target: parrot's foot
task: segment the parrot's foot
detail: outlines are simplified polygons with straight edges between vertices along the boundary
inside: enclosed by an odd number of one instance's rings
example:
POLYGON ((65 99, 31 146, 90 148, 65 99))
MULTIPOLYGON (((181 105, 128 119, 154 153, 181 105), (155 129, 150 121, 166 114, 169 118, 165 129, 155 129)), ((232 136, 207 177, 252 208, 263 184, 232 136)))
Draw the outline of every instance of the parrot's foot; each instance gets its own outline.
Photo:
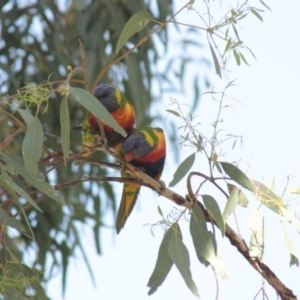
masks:
POLYGON ((97 140, 95 141, 95 145, 100 148, 104 146, 107 146, 107 139, 105 138, 103 139, 101 137, 97 138, 97 140))
POLYGON ((160 180, 157 181, 161 184, 161 186, 159 190, 160 194, 161 193, 166 189, 166 185, 164 181, 160 180))
POLYGON ((126 170, 126 161, 124 157, 122 156, 119 163, 120 163, 120 164, 121 169, 122 167, 121 172, 125 172, 126 170))

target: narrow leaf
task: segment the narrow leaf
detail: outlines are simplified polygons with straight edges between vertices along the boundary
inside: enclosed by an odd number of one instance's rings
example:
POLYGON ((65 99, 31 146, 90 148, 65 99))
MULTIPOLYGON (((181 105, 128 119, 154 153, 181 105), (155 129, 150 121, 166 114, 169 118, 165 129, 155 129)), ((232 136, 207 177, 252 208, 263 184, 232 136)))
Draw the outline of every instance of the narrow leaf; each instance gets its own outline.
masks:
POLYGON ((263 254, 264 250, 264 219, 263 217, 260 209, 255 209, 251 214, 249 220, 249 227, 251 231, 250 245, 249 250, 250 257, 254 259, 257 257, 257 258, 262 259, 263 254))
POLYGON ((240 59, 240 57, 236 50, 233 50, 234 56, 236 60, 237 65, 239 66, 241 62, 240 59))
POLYGON ((238 168, 232 164, 225 162, 220 162, 221 165, 226 174, 233 180, 245 188, 246 188, 254 193, 255 193, 255 186, 251 180, 238 168))
POLYGON ((180 114, 176 111, 167 109, 166 111, 178 117, 180 117, 180 114))
POLYGON ((163 213, 161 207, 159 206, 157 207, 159 215, 163 217, 163 213))
POLYGON ((93 113, 96 117, 119 133, 123 136, 126 137, 127 135, 126 131, 121 127, 118 124, 115 120, 107 110, 94 95, 87 91, 83 89, 79 88, 72 88, 71 86, 70 91, 71 95, 73 96, 75 100, 90 112, 93 113))
POLYGON ((70 144, 70 122, 69 109, 68 104, 67 97, 64 97, 61 103, 60 108, 60 114, 61 134, 61 140, 63 152, 63 157, 66 165, 66 160, 69 156, 70 144))
POLYGON ((242 53, 240 52, 239 51, 239 55, 244 62, 245 64, 249 65, 246 59, 242 53))
POLYGON ((300 223, 296 217, 290 212, 289 212, 287 208, 283 206, 280 206, 279 209, 281 213, 292 226, 300 233, 300 223))
POLYGON ((126 43, 131 36, 140 31, 149 23, 153 20, 154 20, 152 16, 148 12, 144 11, 140 11, 140 12, 135 13, 128 21, 125 25, 122 31, 116 46, 116 53, 117 55, 120 50, 126 43))
POLYGON ((233 29, 238 40, 240 41, 240 40, 237 29, 236 28, 232 22, 231 26, 232 24, 233 29))
POLYGON ((215 53, 212 46, 209 44, 213 59, 216 73, 221 77, 219 78, 222 78, 221 71, 220 67, 219 62, 215 53))
POLYGON ((16 110, 20 113, 20 114, 24 120, 26 124, 26 125, 28 128, 34 119, 34 117, 26 110, 20 109, 20 108, 16 110))
POLYGON ((251 8, 250 10, 253 14, 254 15, 261 21, 263 22, 263 18, 261 16, 255 9, 251 8))
POLYGON ((223 217, 220 210, 219 206, 217 202, 212 196, 208 195, 202 195, 202 198, 206 208, 214 221, 215 221, 218 227, 221 232, 223 237, 224 237, 225 231, 225 225, 223 217))
POLYGON ((30 277, 30 283, 31 287, 35 290, 37 298, 40 300, 47 300, 48 298, 45 293, 44 289, 41 285, 37 276, 36 271, 34 271, 24 264, 21 265, 24 270, 24 272, 26 275, 26 277, 30 277))
POLYGON ((29 203, 36 209, 41 212, 43 211, 38 207, 38 206, 28 194, 28 193, 16 184, 13 180, 7 173, 4 167, 2 165, 1 168, 1 174, 3 178, 7 183, 14 191, 25 199, 26 199, 28 203, 29 203))
POLYGON ((25 169, 22 164, 19 164, 20 159, 21 158, 15 155, 6 155, 8 154, 1 153, 1 155, 4 161, 10 166, 27 181, 37 189, 46 195, 59 203, 63 204, 64 202, 63 200, 58 197, 55 193, 55 191, 46 181, 42 181, 40 178, 35 176, 31 173, 30 173, 26 170, 25 169))
POLYGON ((226 44, 225 51, 226 53, 228 51, 231 45, 231 38, 229 38, 226 44))
POLYGON ((260 1, 267 9, 271 11, 270 7, 264 2, 261 0, 260 1))
POLYGON ((247 207, 249 203, 249 202, 246 196, 242 190, 236 186, 228 183, 227 185, 229 193, 231 194, 234 189, 237 189, 238 191, 238 204, 243 207, 247 207))
POLYGON ((150 287, 148 294, 149 295, 153 294, 161 284, 162 284, 169 273, 173 265, 173 262, 170 257, 168 251, 169 243, 171 239, 175 233, 174 225, 172 225, 167 231, 164 236, 160 246, 159 248, 157 260, 153 271, 147 284, 148 287, 150 287))
POLYGON ((0 206, 0 218, 5 221, 8 225, 16 229, 22 233, 25 233, 26 231, 22 224, 16 219, 12 217, 9 217, 5 211, 0 206))
POLYGON ((200 298, 197 287, 196 287, 195 283, 192 278, 192 275, 190 269, 190 264, 189 253, 187 248, 183 243, 181 239, 178 235, 173 235, 169 243, 168 251, 170 256, 170 257, 176 266, 184 280, 186 284, 191 291, 196 297, 200 298))
POLYGON ((24 160, 26 170, 36 176, 39 172, 38 167, 38 162, 40 158, 42 153, 43 139, 43 130, 42 125, 38 118, 34 118, 30 125, 29 126, 22 144, 22 153, 24 160))
POLYGON ((182 179, 189 171, 193 165, 195 160, 195 153, 193 153, 184 160, 179 166, 175 172, 173 176, 173 180, 169 183, 169 187, 173 187, 182 180, 182 179))
POLYGON ((285 242, 286 249, 289 251, 290 255, 290 266, 295 265, 297 265, 299 268, 299 260, 295 254, 294 253, 294 252, 291 240, 285 227, 282 221, 281 220, 281 225, 285 242))
POLYGON ((282 201, 279 196, 278 196, 269 188, 262 183, 257 181, 253 180, 254 185, 255 183, 256 188, 256 192, 255 197, 264 205, 268 208, 272 210, 277 213, 279 213, 279 206, 283 207, 284 206, 282 201))
POLYGON ((196 203, 193 208, 191 217, 190 222, 190 231, 197 256, 199 261, 206 266, 215 258, 216 254, 216 243, 212 241, 215 239, 207 229, 206 221, 202 211, 196 203))
POLYGON ((223 216, 224 222, 226 222, 229 216, 234 210, 238 202, 238 191, 239 190, 235 189, 230 193, 229 199, 228 197, 227 202, 223 212, 223 216))

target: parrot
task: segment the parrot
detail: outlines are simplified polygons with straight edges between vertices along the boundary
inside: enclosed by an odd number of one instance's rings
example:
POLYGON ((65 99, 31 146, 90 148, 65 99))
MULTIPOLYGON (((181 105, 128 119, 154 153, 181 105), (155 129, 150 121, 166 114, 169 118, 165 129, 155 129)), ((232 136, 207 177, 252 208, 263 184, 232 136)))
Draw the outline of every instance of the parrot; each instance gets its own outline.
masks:
MULTIPOLYGON (((118 124, 126 131, 128 135, 132 132, 135 121, 135 115, 134 108, 127 100, 120 90, 108 84, 101 84, 96 87, 94 91, 94 95, 105 107, 118 124)), ((100 129, 98 124, 97 119, 91 112, 87 112, 82 126, 83 134, 82 138, 84 146, 85 145, 89 147, 93 146, 100 135, 100 129)), ((110 127, 102 122, 104 129, 108 147, 113 148, 115 152, 120 153, 123 142, 125 138, 110 127)), ((87 147, 82 148, 86 151, 87 147)))
MULTIPOLYGON (((158 127, 156 128, 147 126, 135 131, 124 140, 121 150, 125 160, 134 166, 141 169, 148 175, 154 179, 159 180, 163 170, 166 154, 166 145, 164 131, 158 127)), ((141 187, 139 184, 124 182, 122 197, 118 212, 115 226, 117 234, 119 234, 120 230, 124 227, 125 223, 131 212, 136 202, 139 191, 141 187)), ((127 177, 132 178, 133 176, 122 171, 122 177, 127 177)))

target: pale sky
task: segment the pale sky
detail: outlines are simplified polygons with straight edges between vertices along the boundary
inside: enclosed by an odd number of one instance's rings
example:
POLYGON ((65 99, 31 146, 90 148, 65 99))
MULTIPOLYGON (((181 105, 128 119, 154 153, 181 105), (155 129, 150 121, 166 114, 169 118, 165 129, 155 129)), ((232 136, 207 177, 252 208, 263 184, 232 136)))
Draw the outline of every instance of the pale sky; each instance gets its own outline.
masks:
MULTIPOLYGON (((275 177, 279 192, 285 184, 287 175, 294 175, 291 187, 300 186, 300 143, 298 139, 300 103, 299 77, 300 63, 300 36, 299 1, 291 0, 283 1, 276 0, 266 2, 273 10, 262 14, 264 23, 252 16, 243 21, 240 31, 242 38, 255 54, 257 61, 250 59, 251 66, 243 65, 237 68, 233 62, 227 67, 233 72, 224 76, 222 82, 214 75, 212 79, 218 91, 232 79, 237 79, 237 85, 229 90, 229 95, 240 101, 242 105, 234 101, 229 102, 235 110, 226 110, 223 115, 224 122, 222 126, 226 132, 243 135, 244 143, 242 148, 238 147, 233 151, 228 147, 226 156, 222 159, 229 162, 241 160, 239 166, 253 179, 271 183, 275 177)), ((158 196, 152 191, 142 188, 137 205, 124 228, 117 237, 111 229, 101 229, 102 256, 96 256, 93 239, 88 228, 82 229, 86 237, 84 245, 94 272, 97 288, 93 287, 84 262, 79 253, 76 260, 71 260, 67 278, 66 300, 77 299, 149 299, 154 300, 177 299, 196 299, 188 289, 175 266, 174 266, 162 286, 149 298, 146 285, 154 267, 163 232, 158 226, 152 235, 149 227, 142 225, 159 221, 160 217, 157 211, 158 204, 166 215, 175 206, 168 200, 158 196)), ((219 299, 253 299, 261 286, 262 279, 259 275, 230 244, 226 238, 222 239, 218 233, 217 238, 219 252, 225 264, 229 279, 225 280, 219 279, 219 299)), ((264 208, 265 222, 265 251, 263 260, 275 273, 296 295, 300 296, 300 268, 289 266, 289 255, 285 248, 278 216, 264 208)), ((195 255, 189 234, 187 221, 181 221, 183 240, 190 252, 191 267, 193 278, 198 288, 201 299, 215 299, 216 285, 213 272, 199 263, 195 255)), ((211 124, 216 115, 216 104, 207 96, 202 99, 195 113, 199 115, 204 133, 211 130, 211 124)), ((249 242, 248 218, 252 210, 257 207, 258 202, 248 193, 250 202, 248 209, 238 207, 236 211, 240 229, 245 241, 249 242)), ((62 299, 61 286, 61 276, 56 276, 48 286, 48 294, 54 300, 62 299)), ((167 163, 162 178, 168 185, 178 164, 167 158, 167 163)), ((287 228, 291 237, 296 255, 300 258, 300 246, 299 235, 288 223, 287 228)), ((197 162, 193 169, 206 172, 205 161, 198 153, 197 162)), ((197 21, 193 12, 183 12, 183 17, 191 24, 197 21)), ((173 189, 184 196, 186 188, 184 180, 173 189)), ((277 299, 274 290, 265 283, 268 299, 277 299)), ((164 95, 162 109, 169 109, 169 95, 164 95)), ((177 95, 178 102, 187 102, 189 98, 177 95)), ((216 195, 210 187, 200 192, 216 195)), ((188 154, 185 148, 181 153, 182 161, 188 154)), ((236 230, 232 216, 228 222, 236 230)), ((224 207, 225 199, 220 197, 220 206, 224 207)), ((299 204, 292 202, 292 208, 299 208, 299 204)), ((222 1, 222 7, 226 10, 227 1, 222 1)), ((115 184, 120 194, 122 185, 115 184)), ((258 2, 250 1, 257 7, 261 7, 258 2)), ((107 216, 107 221, 113 223, 111 216, 107 216)), ((178 8, 182 1, 177 0, 178 8)), ((196 9, 199 1, 195 1, 196 9)))

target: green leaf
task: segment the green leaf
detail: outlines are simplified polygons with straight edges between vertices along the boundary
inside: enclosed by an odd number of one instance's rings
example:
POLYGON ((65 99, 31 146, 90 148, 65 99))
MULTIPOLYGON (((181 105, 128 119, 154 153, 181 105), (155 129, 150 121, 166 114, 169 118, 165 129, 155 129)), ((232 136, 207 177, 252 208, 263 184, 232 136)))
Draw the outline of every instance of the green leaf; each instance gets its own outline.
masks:
POLYGON ((34 119, 34 117, 26 110, 20 109, 20 108, 16 110, 20 113, 20 114, 24 120, 26 124, 26 125, 28 128, 34 119))
POLYGON ((224 220, 217 202, 212 196, 208 195, 202 195, 202 198, 206 208, 210 215, 216 223, 218 227, 221 232, 223 237, 224 237, 225 231, 225 225, 224 220))
POLYGON ((83 89, 79 88, 72 88, 71 86, 70 91, 71 95, 73 96, 75 100, 90 112, 103 122, 112 128, 117 132, 123 136, 126 137, 127 135, 126 131, 121 127, 119 125, 107 110, 94 95, 87 91, 83 89))
POLYGON ((291 240, 285 227, 282 221, 281 220, 281 225, 285 242, 286 249, 289 251, 290 255, 290 266, 295 265, 297 265, 299 268, 299 260, 295 254, 294 253, 294 252, 291 240))
POLYGON ((233 50, 234 56, 236 60, 237 65, 239 66, 241 62, 240 57, 236 50, 233 50))
POLYGON ((190 222, 190 230, 193 242, 198 259, 202 264, 207 265, 215 258, 216 254, 216 245, 213 241, 214 237, 211 238, 211 233, 207 229, 206 220, 200 207, 196 203, 193 208, 191 217, 190 222))
POLYGON ((131 36, 140 31, 149 23, 154 19, 151 14, 145 11, 142 11, 135 13, 128 21, 125 25, 122 31, 116 46, 116 53, 117 55, 120 50, 126 43, 131 36))
POLYGON ((209 44, 213 59, 216 73, 217 74, 221 77, 219 78, 222 78, 221 71, 220 67, 219 62, 215 53, 211 45, 209 44))
POLYGON ((194 282, 192 278, 192 275, 190 269, 190 264, 189 253, 187 248, 182 241, 181 236, 176 234, 174 234, 170 240, 168 249, 169 255, 172 260, 176 266, 184 280, 186 284, 191 291, 196 297, 200 298, 197 287, 194 282))
POLYGON ((247 207, 249 203, 249 202, 246 196, 242 190, 236 186, 228 183, 227 185, 229 193, 231 194, 234 189, 237 189, 238 191, 238 204, 243 207, 247 207))
POLYGON ((271 11, 270 7, 264 2, 261 0, 260 1, 267 9, 271 11))
POLYGON ((223 52, 227 52, 229 49, 231 45, 231 38, 229 38, 226 44, 225 51, 223 52))
POLYGON ((168 251, 169 243, 171 239, 175 233, 175 224, 173 224, 167 231, 164 236, 160 246, 159 248, 157 260, 153 271, 147 284, 148 287, 150 287, 148 294, 149 295, 153 294, 161 284, 162 284, 169 273, 173 265, 173 261, 171 259, 168 251))
POLYGON ((263 18, 261 16, 255 9, 251 8, 250 9, 250 10, 253 14, 254 15, 261 21, 263 22, 263 18))
POLYGON ((2 165, 1 167, 1 174, 3 178, 3 179, 14 191, 25 199, 26 199, 28 203, 29 203, 36 209, 41 212, 43 212, 42 211, 29 195, 28 196, 27 192, 17 185, 7 173, 4 167, 2 165))
POLYGON ((26 170, 36 176, 39 172, 38 166, 38 162, 40 158, 42 153, 43 139, 43 130, 42 125, 38 118, 34 118, 29 126, 24 138, 22 145, 22 153, 26 170))
POLYGON ((226 205, 223 212, 223 216, 224 222, 226 222, 229 216, 234 210, 238 202, 238 190, 236 189, 234 189, 230 194, 229 198, 227 200, 226 205))
POLYGON ((290 212, 289 212, 287 208, 283 206, 280 206, 279 208, 280 212, 286 219, 298 232, 299 234, 300 232, 300 223, 296 217, 290 212))
POLYGON ((21 158, 15 155, 9 155, 2 153, 1 154, 1 155, 4 161, 10 166, 27 181, 38 190, 59 203, 63 204, 65 202, 61 199, 56 195, 55 196, 55 191, 47 182, 43 181, 38 177, 35 176, 31 173, 26 170, 20 162, 21 158))
POLYGON ((173 176, 173 180, 169 183, 169 187, 174 187, 177 183, 181 181, 183 177, 187 174, 193 165, 195 160, 195 153, 193 153, 184 160, 179 166, 175 172, 173 176))
POLYGON ((219 162, 221 165, 226 174, 233 180, 239 184, 243 187, 253 192, 254 194, 256 191, 255 186, 251 180, 238 168, 232 164, 225 162, 219 162))
POLYGON ((0 177, 0 186, 4 188, 12 197, 15 200, 13 201, 17 201, 18 199, 18 197, 16 193, 12 188, 7 182, 6 180, 2 179, 2 177, 0 177))
POLYGON ((61 103, 60 108, 60 114, 61 134, 61 140, 63 152, 63 156, 66 165, 66 160, 69 156, 70 146, 70 122, 69 109, 68 104, 67 97, 64 97, 61 103))
POLYGON ((256 188, 256 192, 255 196, 259 201, 260 202, 268 208, 272 210, 277 213, 279 213, 279 206, 284 206, 280 197, 276 195, 273 191, 262 183, 255 180, 253 180, 254 185, 255 183, 256 188))
POLYGON ((233 29, 238 40, 240 41, 240 40, 237 29, 236 28, 232 22, 231 26, 232 24, 233 29))
POLYGON ((159 215, 162 217, 164 217, 163 214, 162 210, 160 206, 157 207, 159 215))
POLYGON ((24 270, 24 272, 26 275, 26 277, 30 277, 30 283, 31 287, 35 290, 37 298, 37 299, 42 300, 47 300, 48 298, 44 290, 39 281, 38 276, 36 271, 34 271, 24 264, 21 265, 24 270))
POLYGON ((167 109, 166 111, 178 117, 180 117, 180 114, 176 111, 167 109))
POLYGON ((245 64, 249 65, 246 59, 243 54, 239 51, 239 55, 244 62, 245 64))
POLYGON ((264 219, 263 217, 260 209, 255 209, 251 214, 249 220, 249 227, 251 231, 251 236, 250 240, 249 253, 251 258, 255 259, 256 257, 260 259, 262 259, 263 254, 264 250, 264 219))
POLYGON ((16 229, 22 233, 25 233, 26 231, 22 224, 16 219, 8 216, 6 212, 0 206, 0 218, 5 221, 8 225, 16 229))

